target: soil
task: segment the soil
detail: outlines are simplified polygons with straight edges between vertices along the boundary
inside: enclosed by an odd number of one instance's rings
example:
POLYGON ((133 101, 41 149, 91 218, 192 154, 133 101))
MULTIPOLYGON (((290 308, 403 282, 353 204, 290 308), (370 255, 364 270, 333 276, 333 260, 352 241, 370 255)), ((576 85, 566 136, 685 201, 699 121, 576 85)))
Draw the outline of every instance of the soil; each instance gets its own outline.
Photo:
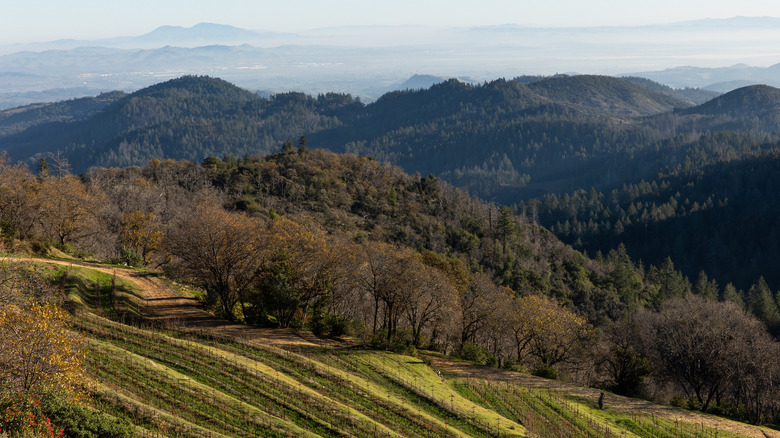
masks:
POLYGON ((195 330, 208 331, 212 334, 231 337, 251 341, 257 341, 282 347, 316 347, 342 345, 341 341, 337 340, 318 338, 310 333, 297 330, 253 327, 230 322, 215 316, 204 309, 197 298, 180 296, 155 275, 128 269, 111 267, 79 261, 21 258, 0 258, 0 259, 83 267, 116 276, 135 285, 140 291, 143 297, 142 315, 146 318, 169 326, 184 327, 195 330))

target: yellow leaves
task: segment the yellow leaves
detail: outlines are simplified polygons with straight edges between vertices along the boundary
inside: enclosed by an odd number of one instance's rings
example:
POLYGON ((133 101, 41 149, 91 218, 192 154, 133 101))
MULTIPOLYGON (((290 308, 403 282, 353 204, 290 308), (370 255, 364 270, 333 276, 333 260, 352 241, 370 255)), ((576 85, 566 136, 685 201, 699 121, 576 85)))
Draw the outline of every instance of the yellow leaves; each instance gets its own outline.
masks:
POLYGON ((519 355, 527 353, 537 357, 544 363, 550 365, 567 360, 595 337, 595 330, 585 319, 562 306, 556 299, 539 295, 532 295, 517 299, 516 309, 513 326, 519 355))
POLYGON ((7 305, 0 313, 0 337, 3 341, 0 345, 0 380, 7 382, 18 391, 30 391, 40 387, 57 387, 62 389, 74 399, 79 398, 86 383, 82 367, 85 352, 81 349, 82 339, 69 330, 65 311, 52 304, 33 303, 23 308, 16 305, 7 305))
POLYGON ((148 264, 150 255, 154 252, 160 249, 164 235, 162 227, 153 213, 144 213, 137 210, 125 214, 120 224, 120 239, 124 247, 132 250, 141 257, 144 265, 148 264))

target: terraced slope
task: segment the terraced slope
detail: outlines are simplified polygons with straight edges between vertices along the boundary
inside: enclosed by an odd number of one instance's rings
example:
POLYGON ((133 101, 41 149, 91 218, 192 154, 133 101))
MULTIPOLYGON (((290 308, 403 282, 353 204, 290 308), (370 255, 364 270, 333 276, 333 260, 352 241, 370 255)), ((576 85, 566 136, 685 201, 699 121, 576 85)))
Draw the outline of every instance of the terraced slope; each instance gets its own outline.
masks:
POLYGON ((360 349, 348 342, 323 341, 304 333, 250 328, 220 321, 198 308, 191 299, 180 297, 159 278, 131 270, 54 261, 66 265, 57 268, 66 273, 61 283, 74 307, 73 327, 86 335, 90 348, 88 367, 98 384, 93 403, 98 409, 131 419, 142 436, 197 437, 281 437, 292 436, 353 437, 494 437, 706 437, 765 436, 780 437, 776 432, 609 395, 606 410, 597 409, 597 391, 432 356, 412 357, 381 351, 360 349), (137 318, 133 311, 138 311, 147 318, 137 318))

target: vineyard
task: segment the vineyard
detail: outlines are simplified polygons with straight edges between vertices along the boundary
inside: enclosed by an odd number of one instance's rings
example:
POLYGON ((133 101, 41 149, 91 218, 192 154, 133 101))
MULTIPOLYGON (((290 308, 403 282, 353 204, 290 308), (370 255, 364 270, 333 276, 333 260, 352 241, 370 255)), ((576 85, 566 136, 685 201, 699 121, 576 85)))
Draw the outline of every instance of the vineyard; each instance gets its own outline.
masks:
POLYGON ((538 384, 527 384, 529 376, 519 380, 482 378, 437 368, 435 357, 422 353, 417 357, 361 348, 349 343, 338 343, 274 345, 257 338, 230 335, 177 322, 144 319, 144 293, 125 276, 79 267, 58 267, 54 273, 72 311, 74 329, 84 334, 89 348, 87 367, 97 383, 91 402, 96 409, 131 420, 141 437, 289 437, 293 436, 362 437, 710 437, 763 436, 761 430, 742 425, 731 429, 729 421, 691 422, 652 413, 621 410, 615 407, 598 408, 598 400, 538 384))

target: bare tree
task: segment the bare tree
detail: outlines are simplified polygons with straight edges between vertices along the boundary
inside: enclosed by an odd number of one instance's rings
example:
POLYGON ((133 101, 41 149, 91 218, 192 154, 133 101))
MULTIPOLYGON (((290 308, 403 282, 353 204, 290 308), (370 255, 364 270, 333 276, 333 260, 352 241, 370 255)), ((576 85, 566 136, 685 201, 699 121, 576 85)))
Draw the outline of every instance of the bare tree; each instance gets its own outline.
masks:
POLYGON ((643 312, 637 316, 652 341, 657 367, 663 370, 665 377, 676 383, 689 399, 697 401, 702 411, 706 411, 715 399, 732 390, 736 390, 743 402, 749 397, 754 408, 760 405, 773 384, 771 378, 772 370, 767 366, 775 362, 771 357, 778 350, 763 326, 732 302, 713 302, 689 294, 684 298, 673 299, 667 302, 659 313, 643 312))
POLYGON ((177 258, 186 274, 205 288, 212 299, 218 302, 221 314, 229 319, 235 319, 236 306, 245 292, 257 275, 257 271, 263 248, 261 223, 243 215, 229 213, 218 207, 201 206, 187 219, 182 222, 167 235, 166 246, 171 254, 177 258))

